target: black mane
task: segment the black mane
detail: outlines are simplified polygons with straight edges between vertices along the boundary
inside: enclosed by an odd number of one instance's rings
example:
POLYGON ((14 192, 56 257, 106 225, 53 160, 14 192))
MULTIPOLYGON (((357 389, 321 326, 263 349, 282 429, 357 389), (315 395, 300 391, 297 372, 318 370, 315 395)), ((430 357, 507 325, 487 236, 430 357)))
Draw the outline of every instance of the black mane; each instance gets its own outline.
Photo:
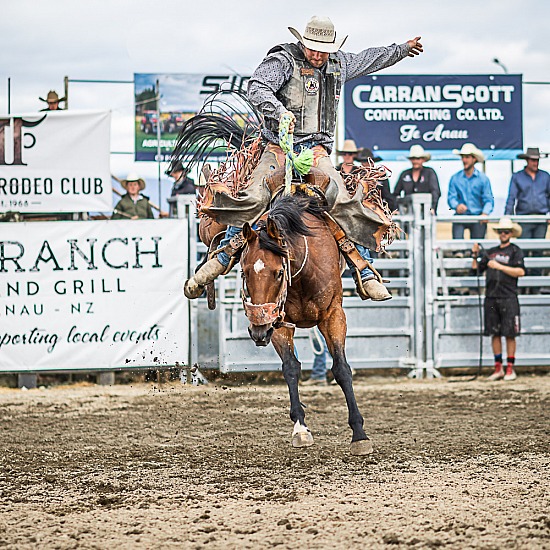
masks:
MULTIPOLYGON (((308 213, 322 220, 325 209, 317 197, 295 194, 282 196, 276 199, 268 214, 268 218, 275 223, 286 244, 293 245, 298 237, 311 235, 311 232, 303 220, 303 214, 308 213)), ((288 252, 287 248, 269 236, 267 232, 266 225, 262 224, 259 231, 260 244, 260 248, 267 250, 279 256, 287 256, 288 252)))

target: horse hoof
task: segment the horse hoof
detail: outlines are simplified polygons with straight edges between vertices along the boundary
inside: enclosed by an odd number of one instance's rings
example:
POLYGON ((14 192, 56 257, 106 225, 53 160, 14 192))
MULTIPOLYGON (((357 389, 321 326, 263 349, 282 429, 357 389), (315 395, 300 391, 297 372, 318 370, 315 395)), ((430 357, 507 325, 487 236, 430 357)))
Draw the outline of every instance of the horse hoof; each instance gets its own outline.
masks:
POLYGON ((374 451, 373 445, 371 441, 367 439, 368 440, 362 440, 356 441, 351 443, 350 448, 351 455, 358 456, 362 456, 370 454, 374 451))
POLYGON ((295 448, 307 447, 312 446, 314 442, 313 437, 310 431, 299 432, 294 434, 292 438, 292 446, 295 448))

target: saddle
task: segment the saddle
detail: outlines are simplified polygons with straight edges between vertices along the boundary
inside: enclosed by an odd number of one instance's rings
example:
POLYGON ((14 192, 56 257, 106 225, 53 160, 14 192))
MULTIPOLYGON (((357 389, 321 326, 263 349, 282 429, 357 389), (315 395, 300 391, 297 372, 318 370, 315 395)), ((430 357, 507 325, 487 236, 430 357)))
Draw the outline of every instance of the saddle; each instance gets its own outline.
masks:
MULTIPOLYGON (((312 167, 309 173, 303 177, 303 182, 292 182, 291 194, 297 190, 307 195, 317 195, 323 203, 327 203, 325 193, 330 183, 330 177, 318 168, 312 167)), ((284 167, 279 167, 273 171, 273 173, 266 177, 266 183, 272 195, 272 199, 279 195, 283 191, 285 184, 285 176, 286 172, 284 167)))

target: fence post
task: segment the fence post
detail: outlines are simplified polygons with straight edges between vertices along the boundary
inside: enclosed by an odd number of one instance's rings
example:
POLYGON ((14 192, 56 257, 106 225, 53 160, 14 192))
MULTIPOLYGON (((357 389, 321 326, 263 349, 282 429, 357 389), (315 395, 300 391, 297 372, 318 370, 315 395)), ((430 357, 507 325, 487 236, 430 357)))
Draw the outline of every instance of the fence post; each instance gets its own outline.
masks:
MULTIPOLYGON (((187 268, 184 276, 186 280, 190 278, 195 271, 197 264, 197 225, 195 216, 196 204, 196 195, 177 195, 176 207, 177 209, 177 217, 183 221, 187 227, 187 242, 183 244, 187 247, 187 268)), ((187 303, 188 327, 188 356, 185 360, 189 369, 198 362, 198 331, 196 330, 198 314, 198 305, 197 300, 188 300, 184 298, 182 293, 182 299, 187 303)))
POLYGON ((413 295, 414 313, 413 317, 414 329, 414 354, 416 367, 412 374, 415 378, 434 377, 433 362, 433 349, 432 342, 433 320, 432 231, 431 194, 422 194, 411 195, 413 219, 412 223, 413 255, 412 267, 413 271, 413 295))

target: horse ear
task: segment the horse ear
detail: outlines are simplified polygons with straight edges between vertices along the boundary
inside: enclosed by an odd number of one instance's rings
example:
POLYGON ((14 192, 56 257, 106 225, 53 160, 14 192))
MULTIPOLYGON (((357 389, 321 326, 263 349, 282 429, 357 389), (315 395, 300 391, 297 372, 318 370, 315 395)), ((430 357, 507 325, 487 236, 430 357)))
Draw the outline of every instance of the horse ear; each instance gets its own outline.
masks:
POLYGON ((242 230, 243 234, 244 237, 247 242, 250 242, 256 238, 257 236, 256 232, 254 231, 248 222, 245 222, 245 223, 242 230))
POLYGON ((268 236, 272 239, 276 241, 280 241, 280 235, 279 230, 276 224, 272 219, 268 217, 267 220, 267 225, 266 227, 268 236))

